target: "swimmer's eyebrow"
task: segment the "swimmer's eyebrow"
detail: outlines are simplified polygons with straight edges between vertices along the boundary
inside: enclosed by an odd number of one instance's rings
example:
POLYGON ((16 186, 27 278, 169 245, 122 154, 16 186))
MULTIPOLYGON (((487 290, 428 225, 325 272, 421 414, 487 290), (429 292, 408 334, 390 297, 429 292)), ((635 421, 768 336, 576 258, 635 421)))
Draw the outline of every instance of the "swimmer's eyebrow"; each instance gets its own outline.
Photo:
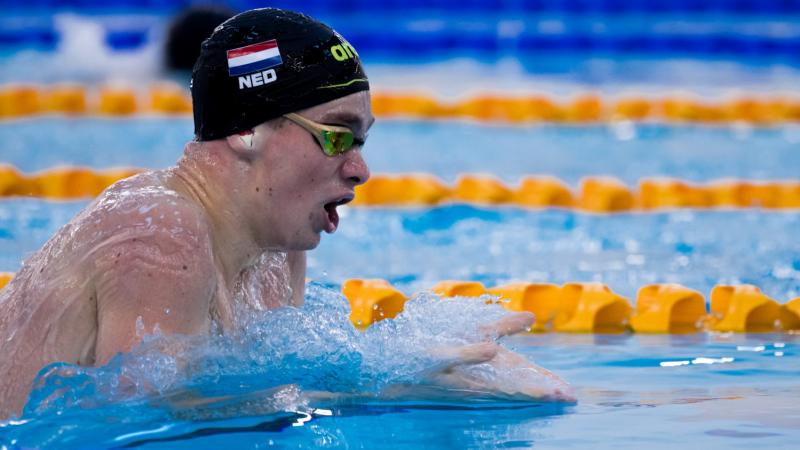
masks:
MULTIPOLYGON (((361 130, 362 126, 362 118, 355 114, 347 112, 334 112, 324 116, 321 122, 326 123, 341 123, 346 125, 355 131, 357 130, 361 130)), ((366 128, 368 130, 376 120, 372 116, 366 128)))

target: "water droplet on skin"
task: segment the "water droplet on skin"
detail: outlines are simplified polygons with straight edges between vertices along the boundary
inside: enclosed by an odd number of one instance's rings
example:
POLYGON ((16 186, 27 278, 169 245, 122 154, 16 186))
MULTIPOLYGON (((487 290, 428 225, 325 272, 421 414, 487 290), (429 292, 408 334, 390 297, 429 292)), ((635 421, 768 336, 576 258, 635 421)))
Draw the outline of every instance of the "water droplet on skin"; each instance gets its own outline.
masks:
POLYGON ((135 323, 135 330, 136 336, 141 337, 144 335, 144 327, 143 320, 142 316, 138 316, 135 323))
POLYGON ((152 204, 150 205, 142 206, 138 209, 139 213, 144 214, 148 212, 157 206, 156 204, 152 204))

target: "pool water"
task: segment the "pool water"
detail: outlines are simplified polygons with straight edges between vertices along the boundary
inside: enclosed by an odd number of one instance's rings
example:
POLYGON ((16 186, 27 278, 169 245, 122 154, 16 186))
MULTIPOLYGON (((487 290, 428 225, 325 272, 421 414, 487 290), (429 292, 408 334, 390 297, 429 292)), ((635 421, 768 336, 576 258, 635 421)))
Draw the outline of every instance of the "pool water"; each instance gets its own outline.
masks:
MULTIPOLYGON (((174 399, 201 391, 206 396, 229 394, 226 400, 192 408, 165 401, 151 403, 137 398, 103 404, 89 382, 74 375, 62 378, 60 387, 72 385, 80 398, 95 400, 69 407, 69 401, 37 411, 29 419, 4 426, 3 437, 10 448, 40 447, 71 448, 276 448, 532 448, 672 448, 689 443, 702 448, 746 448, 757 444, 777 448, 793 448, 800 422, 796 404, 800 390, 797 385, 797 335, 693 335, 675 336, 546 334, 518 336, 505 340, 506 345, 565 377, 576 386, 579 404, 454 403, 361 401, 335 404, 320 402, 297 406, 297 393, 289 388, 265 393, 255 389, 291 377, 298 383, 316 387, 335 386, 347 390, 352 382, 365 389, 379 377, 386 381, 399 375, 366 369, 375 349, 353 354, 330 345, 299 361, 296 352, 277 367, 242 367, 249 357, 228 357, 227 365, 196 377, 194 383, 166 393, 164 397, 174 399)), ((152 357, 123 369, 110 367, 91 381, 107 388, 107 376, 159 368, 169 373, 170 362, 152 357)), ((324 320, 317 335, 298 334, 285 346, 291 350, 300 339, 319 345, 327 331, 345 332, 345 328, 324 329, 330 322, 324 320)), ((226 358, 208 352, 202 359, 210 366, 226 358)), ((382 359, 408 365, 402 354, 382 359)), ((402 347, 402 343, 387 343, 382 349, 402 347)), ((341 337, 323 341, 343 344, 341 337)), ((263 342, 252 347, 264 352, 263 342)), ((425 338, 419 335, 415 343, 422 344, 425 338)))
MULTIPOLYGON (((773 127, 753 127, 743 124, 713 126, 638 124, 629 122, 590 126, 477 124, 465 121, 443 121, 381 120, 371 129, 364 155, 373 173, 428 172, 450 183, 462 172, 486 172, 512 183, 524 175, 541 174, 556 176, 573 185, 584 175, 611 175, 633 185, 642 177, 667 176, 703 182, 720 178, 739 178, 769 180, 795 178, 800 164, 800 126, 791 123, 773 127)), ((192 123, 190 118, 146 117, 133 119, 44 117, 0 122, 0 139, 3 143, 3 163, 11 164, 25 172, 39 171, 65 164, 105 169, 112 167, 162 168, 172 165, 181 154, 184 144, 192 138, 192 123)))
MULTIPOLYGON (((394 383, 423 383, 422 371, 433 362, 425 351, 435 345, 471 343, 470 330, 501 317, 503 311, 478 300, 459 299, 443 303, 421 292, 442 279, 478 280, 490 286, 511 281, 555 282, 600 281, 633 301, 638 287, 655 282, 676 282, 708 294, 713 284, 753 283, 781 302, 800 295, 800 211, 671 211, 638 214, 592 215, 572 211, 447 205, 430 209, 344 208, 340 229, 309 254, 309 288, 306 308, 255 315, 242 335, 197 342, 181 362, 159 351, 160 338, 152 338, 140 349, 96 370, 62 365, 46 369, 23 417, 0 427, 0 445, 9 448, 366 448, 389 447, 428 448, 672 448, 683 446, 714 448, 794 448, 800 434, 798 334, 583 335, 533 334, 504 338, 503 344, 567 379, 576 389, 578 404, 483 402, 382 401, 361 397, 338 401, 314 398, 313 390, 370 394, 394 383), (347 322, 347 301, 336 292, 347 278, 384 278, 414 298, 412 312, 358 334, 347 322), (145 395, 144 383, 162 393, 145 395), (135 380, 133 387, 120 382, 122 376, 135 380)), ((376 124, 364 154, 374 173, 422 171, 450 181, 463 172, 488 172, 510 183, 527 174, 551 174, 575 185, 582 176, 608 173, 630 184, 645 176, 670 176, 701 181, 727 177, 793 179, 800 164, 798 130, 791 126, 768 128, 641 125, 520 127, 453 122, 388 121, 376 124)), ((175 161, 191 131, 189 120, 156 118, 114 120, 41 118, 0 124, 4 161, 30 172, 66 163, 102 168, 114 166, 165 167, 175 161)), ((21 262, 89 201, 54 202, 38 199, 0 200, 0 270, 15 271, 21 262)))
POLYGON ((142 348, 99 369, 83 369, 68 365, 52 367, 31 400, 25 418, 5 424, 0 439, 9 448, 215 448, 233 446, 240 448, 366 448, 389 447, 430 448, 528 448, 532 447, 671 448, 689 443, 707 448, 741 448, 758 445, 792 449, 800 422, 797 408, 798 336, 765 334, 621 335, 585 335, 545 334, 508 337, 504 344, 568 379, 576 388, 578 404, 539 403, 394 401, 358 400, 308 400, 303 393, 318 389, 352 392, 375 392, 390 383, 414 381, 428 362, 418 356, 438 343, 465 343, 476 324, 500 316, 499 306, 488 307, 479 299, 441 300, 424 296, 410 301, 409 318, 381 322, 362 335, 347 324, 345 300, 319 284, 310 286, 307 306, 300 311, 274 311, 253 319, 241 336, 193 341, 194 349, 180 361, 159 352, 158 339, 151 339, 142 348), (162 391, 161 396, 146 395, 119 382, 121 376, 142 380, 162 391), (208 403, 191 403, 197 398, 208 399, 208 403))
MULTIPOLYGON (((443 279, 477 280, 490 286, 515 281, 544 282, 597 281, 606 283, 615 291, 633 300, 639 287, 652 283, 679 283, 708 295, 713 285, 748 283, 757 285, 767 294, 782 302, 800 295, 800 242, 789 238, 800 229, 800 212, 728 211, 693 211, 685 210, 640 214, 593 215, 561 210, 539 211, 516 208, 493 208, 464 205, 450 205, 432 209, 384 209, 346 208, 341 210, 342 224, 335 235, 324 237, 319 247, 308 255, 308 277, 332 285, 339 285, 348 278, 384 278, 408 294, 429 288, 443 279)), ((13 199, 0 203, 0 270, 14 271, 25 256, 40 246, 64 223, 85 206, 88 202, 52 202, 36 199, 13 199)))

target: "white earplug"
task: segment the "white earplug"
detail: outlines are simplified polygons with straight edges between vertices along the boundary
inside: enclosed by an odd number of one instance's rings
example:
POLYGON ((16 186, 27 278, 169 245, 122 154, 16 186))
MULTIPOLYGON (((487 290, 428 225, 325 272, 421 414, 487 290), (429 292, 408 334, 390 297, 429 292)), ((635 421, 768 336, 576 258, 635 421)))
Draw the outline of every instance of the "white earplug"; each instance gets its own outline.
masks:
POLYGON ((253 130, 248 130, 238 133, 238 136, 241 141, 246 148, 252 149, 253 145, 253 138, 254 134, 253 130))

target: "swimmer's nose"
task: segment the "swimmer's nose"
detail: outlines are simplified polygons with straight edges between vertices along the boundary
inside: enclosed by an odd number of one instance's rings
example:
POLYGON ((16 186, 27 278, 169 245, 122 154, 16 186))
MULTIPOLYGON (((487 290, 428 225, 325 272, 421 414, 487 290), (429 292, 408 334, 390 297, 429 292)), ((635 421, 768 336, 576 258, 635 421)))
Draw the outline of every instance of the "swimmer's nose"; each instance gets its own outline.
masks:
POLYGON ((370 175, 369 169, 366 162, 364 161, 362 153, 360 149, 353 149, 345 154, 346 159, 342 167, 342 176, 349 181, 353 183, 354 186, 360 185, 366 182, 370 175))

